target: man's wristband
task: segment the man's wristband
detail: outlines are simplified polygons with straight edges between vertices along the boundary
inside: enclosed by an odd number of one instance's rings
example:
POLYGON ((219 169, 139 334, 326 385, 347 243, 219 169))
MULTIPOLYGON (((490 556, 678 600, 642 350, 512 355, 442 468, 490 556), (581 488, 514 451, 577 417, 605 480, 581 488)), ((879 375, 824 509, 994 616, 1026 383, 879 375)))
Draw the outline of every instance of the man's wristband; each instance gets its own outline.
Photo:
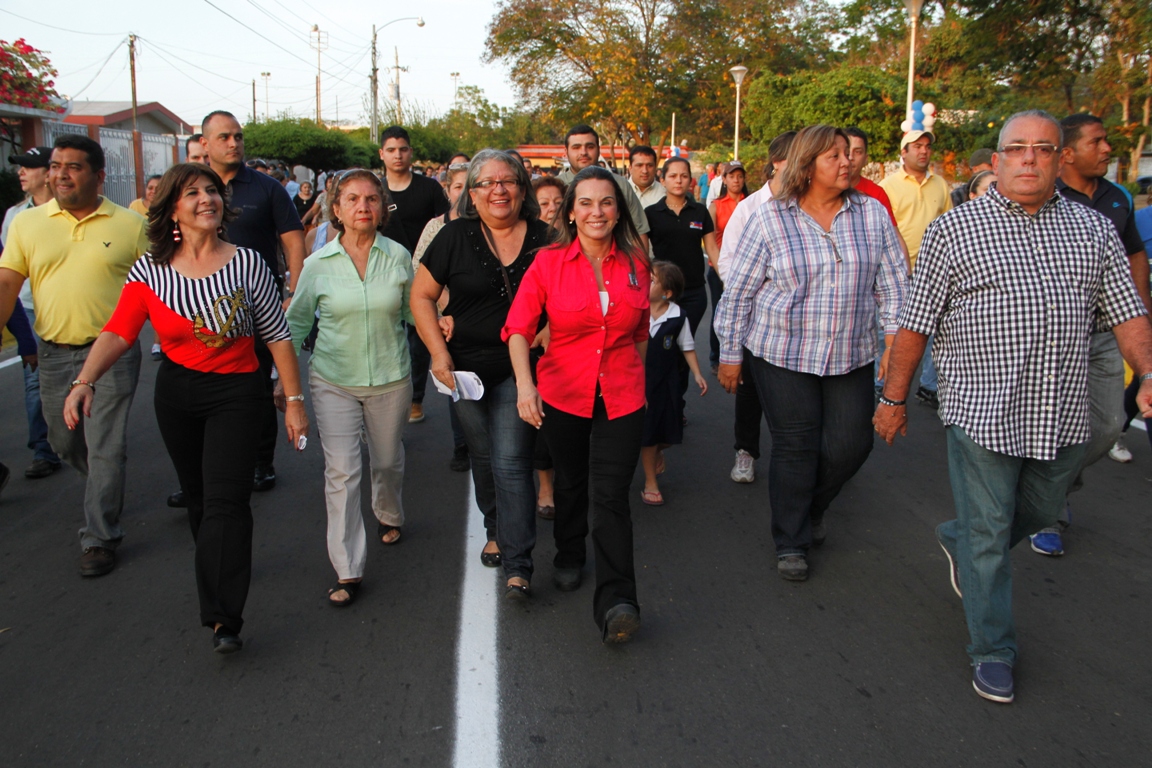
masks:
POLYGON ((1147 380, 1152 379, 1152 372, 1148 372, 1140 376, 1140 381, 1142 382, 1147 380))
POLYGON ((95 387, 93 383, 86 380, 78 379, 71 382, 69 388, 69 392, 77 386, 82 385, 89 387, 94 393, 95 387))
POLYGON ((879 398, 879 403, 887 406, 894 407, 898 407, 906 405, 906 400, 897 401, 889 399, 882 395, 879 398))

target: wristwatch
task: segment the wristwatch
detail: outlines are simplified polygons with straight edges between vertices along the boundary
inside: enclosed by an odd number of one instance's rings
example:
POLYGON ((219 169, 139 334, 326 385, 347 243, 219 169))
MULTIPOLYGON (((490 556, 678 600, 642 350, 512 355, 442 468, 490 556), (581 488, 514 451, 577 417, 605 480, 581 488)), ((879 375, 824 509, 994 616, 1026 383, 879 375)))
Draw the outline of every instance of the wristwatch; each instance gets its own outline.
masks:
POLYGON ((291 396, 285 396, 286 402, 302 402, 306 399, 303 393, 291 396))
POLYGON ((1142 382, 1151 379, 1152 379, 1152 372, 1148 372, 1140 376, 1141 383, 1142 382))

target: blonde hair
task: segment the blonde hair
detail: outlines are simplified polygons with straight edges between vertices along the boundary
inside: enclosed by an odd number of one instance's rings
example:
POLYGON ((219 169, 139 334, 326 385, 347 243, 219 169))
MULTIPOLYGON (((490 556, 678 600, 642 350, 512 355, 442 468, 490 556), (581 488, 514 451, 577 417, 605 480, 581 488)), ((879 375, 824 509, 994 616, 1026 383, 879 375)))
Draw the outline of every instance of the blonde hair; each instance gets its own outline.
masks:
POLYGON ((801 129, 794 137, 787 153, 787 164, 780 176, 780 193, 777 197, 782 200, 801 199, 810 189, 812 174, 817 158, 834 147, 837 139, 843 139, 846 146, 851 146, 848 136, 842 128, 826 125, 813 125, 801 129))

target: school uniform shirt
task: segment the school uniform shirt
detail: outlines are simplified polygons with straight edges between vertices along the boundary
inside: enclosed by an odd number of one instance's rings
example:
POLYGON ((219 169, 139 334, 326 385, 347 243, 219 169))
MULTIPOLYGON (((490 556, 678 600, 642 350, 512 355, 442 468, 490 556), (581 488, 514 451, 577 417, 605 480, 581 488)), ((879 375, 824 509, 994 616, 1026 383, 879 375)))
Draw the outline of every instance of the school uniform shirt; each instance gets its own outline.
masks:
POLYGON ((541 314, 547 312, 551 336, 550 343, 537 368, 539 395, 550 405, 572 415, 591 419, 598 389, 610 420, 640 410, 645 400, 645 370, 636 345, 648 339, 650 277, 645 260, 638 254, 630 259, 614 245, 601 264, 604 286, 608 294, 608 311, 602 314, 598 287, 594 271, 577 240, 568 246, 556 246, 542 250, 524 276, 500 337, 506 342, 514 333, 533 340, 541 314))
POLYGON ((649 339, 645 362, 645 389, 647 404, 641 446, 680 444, 683 439, 683 401, 681 396, 679 371, 685 364, 683 352, 695 349, 688 321, 676 303, 672 302, 660 318, 649 317, 649 339))
POLYGON ((115 311, 102 331, 114 333, 130 344, 134 343, 145 321, 150 321, 160 340, 165 354, 172 362, 195 371, 215 373, 249 373, 259 369, 254 347, 254 333, 267 343, 290 339, 290 332, 282 310, 274 277, 259 254, 249 248, 237 248, 234 256, 217 272, 202 278, 188 278, 168 264, 158 265, 146 253, 132 265, 115 311))
MULTIPOLYGON (((649 338, 655 338, 664 324, 669 321, 682 316, 681 308, 674 302, 670 302, 667 310, 659 318, 649 315, 649 338)), ((681 352, 694 351, 695 347, 694 340, 689 326, 685 324, 676 339, 676 345, 681 352)))
POLYGON ((680 268, 685 280, 684 290, 704 288, 705 283, 705 261, 702 255, 702 237, 714 231, 713 221, 706 208, 701 204, 688 200, 678 214, 668 207, 666 197, 645 209, 650 228, 649 238, 654 259, 672 263, 680 268))

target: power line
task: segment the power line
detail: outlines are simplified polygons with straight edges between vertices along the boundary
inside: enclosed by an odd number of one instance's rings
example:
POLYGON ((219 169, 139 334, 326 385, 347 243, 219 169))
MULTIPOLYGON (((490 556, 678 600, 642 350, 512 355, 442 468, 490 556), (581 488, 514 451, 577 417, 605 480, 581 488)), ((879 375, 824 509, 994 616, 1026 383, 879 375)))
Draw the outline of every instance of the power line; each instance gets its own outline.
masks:
POLYGON ((112 50, 102 64, 97 72, 87 84, 77 92, 69 97, 73 100, 88 89, 96 80, 101 74, 109 62, 128 38, 125 37, 120 40, 112 50))
MULTIPOLYGON (((225 80, 243 85, 249 85, 248 81, 238 79, 219 74, 184 59, 170 52, 164 53, 152 40, 137 36, 137 39, 147 43, 152 52, 175 69, 181 71, 181 68, 168 59, 168 55, 189 66, 219 78, 225 80)), ((184 74, 192 79, 187 73, 181 72, 184 74)))
POLYGON ((69 29, 52 25, 38 20, 20 15, 9 10, 0 8, 0 12, 6 13, 19 19, 52 29, 80 35, 95 36, 121 36, 124 34, 119 32, 113 33, 107 33, 84 31, 69 29))

